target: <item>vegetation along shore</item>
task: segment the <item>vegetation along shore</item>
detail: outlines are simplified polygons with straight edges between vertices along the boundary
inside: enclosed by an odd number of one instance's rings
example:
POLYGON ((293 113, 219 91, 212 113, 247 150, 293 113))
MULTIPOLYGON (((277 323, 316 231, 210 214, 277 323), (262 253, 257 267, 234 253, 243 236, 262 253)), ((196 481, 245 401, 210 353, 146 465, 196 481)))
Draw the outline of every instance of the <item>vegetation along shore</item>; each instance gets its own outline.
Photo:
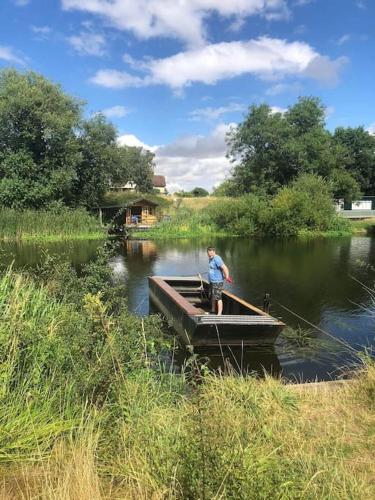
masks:
POLYGON ((161 353, 172 346, 158 317, 139 318, 129 313, 119 285, 114 284, 105 253, 101 252, 96 261, 83 267, 79 276, 69 263, 48 258, 34 273, 6 271, 0 280, 1 390, 0 418, 2 423, 0 463, 0 497, 5 498, 64 498, 68 499, 141 498, 349 498, 368 499, 375 495, 373 457, 375 414, 375 365, 368 359, 359 360, 359 369, 351 383, 320 391, 296 391, 279 380, 267 377, 263 380, 230 372, 224 377, 199 369, 194 356, 179 376, 161 362, 161 353), (194 376, 200 371, 198 384, 194 376))

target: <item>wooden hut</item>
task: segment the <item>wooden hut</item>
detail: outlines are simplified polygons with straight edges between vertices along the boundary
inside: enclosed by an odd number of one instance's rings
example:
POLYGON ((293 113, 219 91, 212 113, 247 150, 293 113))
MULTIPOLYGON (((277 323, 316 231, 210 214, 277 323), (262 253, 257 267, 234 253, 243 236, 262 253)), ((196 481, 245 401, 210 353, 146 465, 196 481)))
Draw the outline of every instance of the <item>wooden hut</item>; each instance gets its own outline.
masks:
POLYGON ((157 203, 146 199, 140 199, 129 203, 125 209, 125 226, 131 226, 138 225, 149 226, 153 225, 157 222, 156 211, 157 203))

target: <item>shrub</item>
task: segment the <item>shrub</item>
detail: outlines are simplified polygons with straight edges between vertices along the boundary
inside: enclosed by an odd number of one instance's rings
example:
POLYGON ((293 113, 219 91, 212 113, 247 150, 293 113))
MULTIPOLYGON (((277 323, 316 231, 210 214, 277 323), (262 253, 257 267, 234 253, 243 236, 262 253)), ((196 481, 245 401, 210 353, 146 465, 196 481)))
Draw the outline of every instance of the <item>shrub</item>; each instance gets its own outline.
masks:
POLYGON ((281 236, 291 236, 298 235, 300 231, 328 231, 334 228, 346 226, 339 222, 335 211, 329 186, 327 182, 320 177, 312 174, 303 174, 295 181, 290 186, 282 188, 273 199, 269 208, 262 215, 262 223, 263 229, 266 234, 281 236))

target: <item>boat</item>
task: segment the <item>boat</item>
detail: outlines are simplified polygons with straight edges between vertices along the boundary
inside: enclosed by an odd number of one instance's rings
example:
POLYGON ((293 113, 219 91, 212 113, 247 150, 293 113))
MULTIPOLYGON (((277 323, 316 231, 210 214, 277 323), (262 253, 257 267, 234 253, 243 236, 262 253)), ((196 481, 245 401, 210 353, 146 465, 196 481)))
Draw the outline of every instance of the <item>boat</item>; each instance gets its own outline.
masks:
POLYGON ((223 291, 223 312, 221 316, 210 314, 209 283, 199 276, 184 277, 174 276, 150 276, 148 279, 150 304, 151 308, 162 314, 178 333, 183 344, 202 347, 237 346, 273 344, 285 325, 283 322, 226 290, 223 291))

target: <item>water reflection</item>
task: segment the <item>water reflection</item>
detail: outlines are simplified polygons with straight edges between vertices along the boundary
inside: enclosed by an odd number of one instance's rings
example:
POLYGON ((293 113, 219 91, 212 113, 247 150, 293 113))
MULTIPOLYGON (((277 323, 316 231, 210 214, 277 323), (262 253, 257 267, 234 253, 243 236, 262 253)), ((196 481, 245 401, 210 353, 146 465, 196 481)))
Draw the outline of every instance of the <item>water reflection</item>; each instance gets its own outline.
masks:
MULTIPOLYGON (((293 327, 306 327, 303 321, 281 307, 279 303, 336 337, 357 348, 374 345, 375 307, 365 287, 373 288, 375 277, 375 237, 355 237, 306 241, 292 240, 257 240, 234 238, 222 238, 167 241, 163 242, 139 241, 122 241, 110 262, 116 275, 125 285, 130 309, 138 314, 146 315, 149 311, 147 275, 190 275, 206 271, 207 265, 206 246, 214 245, 229 267, 234 278, 234 285, 227 288, 254 305, 261 305, 265 291, 270 292, 272 306, 271 313, 293 327)), ((239 367, 246 371, 263 369, 297 379, 329 378, 353 358, 347 351, 325 348, 313 353, 296 349, 294 353, 285 348, 285 343, 280 339, 273 350, 265 352, 262 348, 243 351, 234 350, 225 352, 198 352, 202 357, 207 358, 209 366, 215 368, 224 367, 229 361, 235 369, 239 367)), ((65 255, 76 267, 93 259, 102 241, 77 241, 42 244, 28 243, 2 243, 0 247, 0 259, 3 267, 14 262, 14 267, 33 267, 42 261, 46 252, 52 255, 65 255)), ((323 333, 315 330, 313 334, 316 341, 327 340, 323 333)))
MULTIPOLYGON (((114 263, 121 260, 130 308, 140 314, 148 314, 148 295, 147 276, 155 274, 164 275, 190 275, 205 271, 207 266, 206 245, 213 244, 230 268, 234 279, 234 285, 227 288, 255 305, 261 305, 265 290, 269 292, 274 299, 271 313, 294 327, 307 327, 303 322, 277 304, 278 302, 322 329, 358 348, 374 344, 374 321, 363 309, 362 304, 372 307, 368 293, 360 284, 352 279, 351 274, 368 286, 373 286, 374 276, 363 263, 375 267, 375 239, 367 237, 346 238, 308 241, 288 240, 247 240, 226 238, 210 240, 180 240, 164 242, 125 241, 114 263)), ((224 367, 227 359, 236 368, 240 367, 245 370, 266 370, 296 378, 330 378, 344 364, 352 360, 352 355, 341 349, 340 353, 323 351, 309 355, 297 351, 293 354, 285 351, 283 342, 278 342, 273 352, 265 352, 261 349, 242 352, 228 352, 223 355, 219 352, 198 352, 203 357, 208 357, 210 367, 224 367)), ((327 339, 322 332, 313 331, 317 341, 327 339)))

